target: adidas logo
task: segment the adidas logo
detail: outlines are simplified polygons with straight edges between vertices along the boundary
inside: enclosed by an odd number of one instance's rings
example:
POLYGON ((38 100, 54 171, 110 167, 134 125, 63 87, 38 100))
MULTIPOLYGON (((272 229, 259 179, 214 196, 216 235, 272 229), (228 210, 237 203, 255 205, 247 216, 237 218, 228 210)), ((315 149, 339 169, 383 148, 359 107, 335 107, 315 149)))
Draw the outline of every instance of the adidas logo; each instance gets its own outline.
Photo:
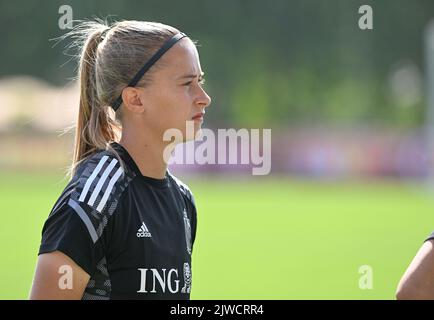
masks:
POLYGON ((146 226, 144 222, 142 222, 142 224, 140 228, 137 233, 137 237, 151 237, 151 234, 146 226))

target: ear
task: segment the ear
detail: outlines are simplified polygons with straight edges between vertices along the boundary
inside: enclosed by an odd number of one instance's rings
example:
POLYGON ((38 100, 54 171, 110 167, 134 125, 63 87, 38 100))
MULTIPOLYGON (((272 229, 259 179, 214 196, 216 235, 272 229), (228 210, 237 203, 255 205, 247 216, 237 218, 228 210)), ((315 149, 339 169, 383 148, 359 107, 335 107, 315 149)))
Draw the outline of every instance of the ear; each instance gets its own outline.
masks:
POLYGON ((145 106, 143 102, 143 92, 139 89, 141 88, 131 87, 127 87, 123 89, 122 94, 122 98, 125 109, 126 108, 131 111, 135 113, 142 113, 146 110, 145 106))

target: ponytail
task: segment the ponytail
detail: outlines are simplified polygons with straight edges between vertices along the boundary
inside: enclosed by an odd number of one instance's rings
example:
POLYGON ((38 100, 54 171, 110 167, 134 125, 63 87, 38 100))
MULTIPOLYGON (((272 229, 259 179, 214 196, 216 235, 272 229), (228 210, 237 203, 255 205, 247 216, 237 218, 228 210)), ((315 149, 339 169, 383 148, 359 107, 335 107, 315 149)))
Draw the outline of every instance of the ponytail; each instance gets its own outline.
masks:
POLYGON ((102 34, 106 32, 109 27, 99 24, 97 29, 92 30, 92 32, 88 37, 83 46, 78 68, 80 93, 79 109, 75 132, 73 160, 69 172, 70 177, 74 175, 79 164, 97 151, 107 149, 110 142, 116 141, 117 135, 120 131, 120 126, 112 118, 108 112, 112 112, 110 107, 102 104, 98 97, 96 67, 96 61, 98 46, 102 40, 102 34))

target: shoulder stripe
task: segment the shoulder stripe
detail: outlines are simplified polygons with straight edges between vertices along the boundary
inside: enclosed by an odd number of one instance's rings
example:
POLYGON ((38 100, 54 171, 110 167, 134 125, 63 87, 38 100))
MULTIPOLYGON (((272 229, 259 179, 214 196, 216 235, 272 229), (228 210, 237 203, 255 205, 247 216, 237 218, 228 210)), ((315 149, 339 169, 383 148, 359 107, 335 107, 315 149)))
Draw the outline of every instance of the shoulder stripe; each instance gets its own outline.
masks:
POLYGON ((104 155, 101 159, 91 175, 86 182, 86 183, 83 190, 82 191, 79 200, 81 202, 83 202, 86 197, 90 187, 93 181, 96 177, 100 171, 106 161, 107 161, 108 157, 108 156, 104 155))
POLYGON ((74 192, 74 189, 72 189, 67 192, 60 198, 55 206, 52 210, 52 212, 55 212, 58 207, 59 207, 68 196, 70 196, 71 193, 74 192))
POLYGON ((119 167, 113 176, 110 180, 107 188, 105 191, 103 196, 97 208, 95 209, 99 212, 101 212, 105 205, 112 190, 114 185, 119 178, 123 172, 123 171, 122 167, 119 167))
POLYGON ((71 199, 69 199, 68 204, 69 206, 73 208, 80 217, 85 224, 87 228, 94 243, 98 240, 98 236, 96 231, 93 225, 88 216, 78 203, 71 199))
POLYGON ((72 194, 75 190, 75 188, 78 184, 78 180, 69 183, 62 193, 61 197, 58 199, 53 209, 52 208, 52 212, 55 212, 57 209, 58 208, 63 205, 64 200, 72 194))
POLYGON ((114 167, 118 161, 117 159, 112 159, 112 160, 108 166, 103 173, 101 177, 98 182, 98 183, 93 191, 93 192, 88 203, 92 207, 96 199, 102 188, 102 187, 111 171, 112 171, 114 167))

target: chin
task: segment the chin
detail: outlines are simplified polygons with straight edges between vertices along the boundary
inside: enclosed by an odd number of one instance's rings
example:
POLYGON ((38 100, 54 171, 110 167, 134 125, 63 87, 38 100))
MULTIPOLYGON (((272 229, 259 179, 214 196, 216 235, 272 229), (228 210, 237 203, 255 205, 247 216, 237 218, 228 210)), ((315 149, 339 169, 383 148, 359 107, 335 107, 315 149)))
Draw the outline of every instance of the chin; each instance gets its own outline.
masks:
POLYGON ((201 123, 196 121, 188 120, 187 122, 186 120, 185 130, 182 130, 183 140, 185 142, 192 141, 201 140, 202 134, 202 132, 201 123))
POLYGON ((203 132, 202 131, 201 127, 197 128, 195 128, 194 132, 194 136, 188 135, 184 135, 184 142, 195 141, 201 140, 203 132))
POLYGON ((203 135, 202 129, 200 126, 195 132, 195 136, 194 140, 196 141, 197 140, 201 140, 202 138, 202 133, 203 135))

